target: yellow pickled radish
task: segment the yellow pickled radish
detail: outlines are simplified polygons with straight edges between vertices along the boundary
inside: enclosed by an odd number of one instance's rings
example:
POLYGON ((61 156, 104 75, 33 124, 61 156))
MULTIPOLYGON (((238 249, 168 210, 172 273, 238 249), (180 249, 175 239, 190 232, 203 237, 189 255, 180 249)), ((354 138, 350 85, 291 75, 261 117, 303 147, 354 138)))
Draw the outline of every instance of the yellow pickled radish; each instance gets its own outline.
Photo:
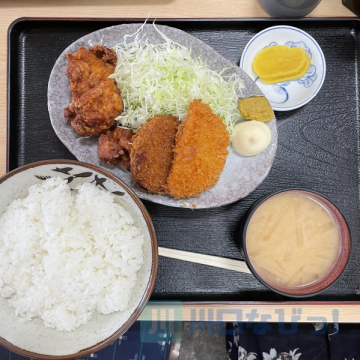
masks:
POLYGON ((256 71, 261 78, 274 78, 283 76, 294 75, 303 70, 304 67, 308 64, 309 58, 304 50, 300 48, 290 48, 286 46, 278 45, 265 48, 257 54, 253 64, 254 71, 256 71))
POLYGON ((303 61, 299 67, 292 71, 287 71, 287 73, 284 66, 284 69, 282 71, 275 74, 273 74, 270 76, 264 76, 263 74, 262 78, 267 79, 273 79, 286 76, 291 76, 296 75, 301 72, 308 68, 310 61, 309 57, 306 54, 306 56, 303 60, 303 61))
POLYGON ((290 75, 282 77, 272 78, 261 78, 262 81, 268 84, 275 84, 293 80, 296 80, 304 76, 308 70, 310 65, 310 60, 309 57, 302 71, 294 75, 290 75))
POLYGON ((300 48, 291 48, 281 45, 274 46, 271 46, 264 49, 258 53, 253 63, 253 70, 260 78, 264 82, 268 84, 273 84, 298 79, 305 75, 310 65, 310 60, 305 51, 300 48))

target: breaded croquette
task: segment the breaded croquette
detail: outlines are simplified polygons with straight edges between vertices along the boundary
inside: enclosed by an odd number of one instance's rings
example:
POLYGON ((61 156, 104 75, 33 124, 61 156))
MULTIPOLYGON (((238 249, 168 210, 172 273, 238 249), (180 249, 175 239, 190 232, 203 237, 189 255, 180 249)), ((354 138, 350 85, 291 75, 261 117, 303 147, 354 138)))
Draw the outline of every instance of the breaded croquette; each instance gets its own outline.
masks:
POLYGON ((150 119, 138 130, 133 138, 133 143, 130 158, 130 167, 133 180, 140 186, 152 193, 160 193, 164 192, 167 178, 170 168, 173 156, 173 149, 175 142, 175 138, 179 124, 178 118, 171 116, 161 115, 157 115, 150 119))
POLYGON ((174 157, 167 181, 167 193, 176 198, 186 198, 194 196, 200 196, 200 192, 207 190, 216 184, 225 165, 226 159, 228 152, 227 148, 230 142, 230 135, 222 119, 213 113, 209 105, 203 104, 201 100, 193 100, 190 104, 184 123, 180 126, 176 139, 176 144, 174 150, 174 157))

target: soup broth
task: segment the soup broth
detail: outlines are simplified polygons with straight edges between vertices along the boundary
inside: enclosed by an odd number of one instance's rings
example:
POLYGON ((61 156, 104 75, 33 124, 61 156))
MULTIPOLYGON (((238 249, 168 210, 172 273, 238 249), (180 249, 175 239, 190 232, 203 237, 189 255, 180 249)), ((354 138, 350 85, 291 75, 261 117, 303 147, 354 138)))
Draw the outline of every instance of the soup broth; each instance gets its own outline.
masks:
POLYGON ((284 287, 296 287, 310 284, 327 275, 337 260, 340 250, 340 241, 339 230, 334 219, 325 207, 309 196, 299 191, 291 191, 278 194, 270 198, 260 205, 252 216, 247 229, 246 238, 246 246, 249 259, 259 276, 267 282, 284 287))

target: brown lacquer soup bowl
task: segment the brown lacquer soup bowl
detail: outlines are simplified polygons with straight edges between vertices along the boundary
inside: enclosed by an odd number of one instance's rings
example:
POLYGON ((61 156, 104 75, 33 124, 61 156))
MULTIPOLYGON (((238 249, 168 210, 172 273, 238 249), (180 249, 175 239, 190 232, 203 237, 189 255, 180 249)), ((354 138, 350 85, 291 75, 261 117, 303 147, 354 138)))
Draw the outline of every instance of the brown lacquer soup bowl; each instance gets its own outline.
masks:
MULTIPOLYGON (((283 295, 295 298, 300 298, 313 296, 327 289, 337 281, 343 273, 349 261, 351 248, 351 238, 349 228, 345 219, 338 208, 329 200, 316 192, 303 189, 287 189, 272 193, 256 201, 249 210, 242 224, 240 236, 244 255, 247 264, 253 274, 260 282, 273 291, 283 295), (291 227, 290 221, 284 223, 286 228, 279 230, 276 218, 271 224, 262 220, 265 225, 261 228, 261 222, 255 223, 257 218, 270 219, 271 214, 267 209, 271 209, 278 214, 282 212, 292 212, 291 208, 269 207, 270 202, 284 194, 288 196, 305 197, 316 203, 331 220, 332 230, 337 232, 336 249, 323 276, 317 270, 314 279, 303 284, 285 286, 280 275, 274 277, 276 264, 284 271, 284 279, 287 275, 286 272, 290 273, 289 269, 291 260, 297 253, 293 243, 288 242, 292 235, 290 231, 291 227), (280 254, 275 252, 287 245, 290 250, 288 258, 274 256, 272 265, 270 261, 265 265, 269 253, 280 254), (264 235, 264 248, 259 247, 256 251, 251 253, 254 247, 250 250, 250 242, 264 235), (250 226, 257 230, 258 237, 251 236, 250 226), (269 238, 265 235, 267 224, 271 226, 269 238), (267 257, 262 257, 259 261, 259 253, 265 249, 267 257), (274 235, 280 240, 276 244, 274 241, 274 235), (266 214, 264 210, 269 212, 269 218, 266 214), (267 203, 268 207, 260 208, 267 203), (254 221, 251 225, 252 218, 254 221)), ((310 235, 312 226, 318 231, 314 214, 306 211, 304 214, 314 225, 304 223, 301 230, 310 235)), ((317 236, 308 236, 305 241, 305 255, 314 249, 314 241, 317 241, 317 236)), ((323 238, 324 246, 319 248, 319 257, 324 256, 321 251, 332 244, 323 238)), ((307 274, 311 273, 309 262, 305 260, 301 269, 305 269, 307 274)), ((299 229, 295 227, 295 239, 297 239, 299 229)), ((285 219, 291 219, 290 214, 285 219)), ((314 262, 317 264, 321 260, 314 262)))

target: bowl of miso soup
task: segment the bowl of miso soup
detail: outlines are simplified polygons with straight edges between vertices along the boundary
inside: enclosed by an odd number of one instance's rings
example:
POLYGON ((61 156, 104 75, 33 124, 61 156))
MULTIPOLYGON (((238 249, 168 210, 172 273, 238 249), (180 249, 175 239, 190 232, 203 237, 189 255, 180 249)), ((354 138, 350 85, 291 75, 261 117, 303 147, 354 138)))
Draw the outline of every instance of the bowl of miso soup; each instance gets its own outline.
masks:
POLYGON ((275 292, 292 297, 306 297, 315 295, 329 287, 337 280, 343 272, 349 259, 351 247, 351 238, 349 229, 345 219, 336 206, 326 198, 315 192, 302 189, 290 189, 280 191, 269 195, 259 200, 250 208, 242 229, 242 243, 246 262, 253 274, 265 285, 275 292))

